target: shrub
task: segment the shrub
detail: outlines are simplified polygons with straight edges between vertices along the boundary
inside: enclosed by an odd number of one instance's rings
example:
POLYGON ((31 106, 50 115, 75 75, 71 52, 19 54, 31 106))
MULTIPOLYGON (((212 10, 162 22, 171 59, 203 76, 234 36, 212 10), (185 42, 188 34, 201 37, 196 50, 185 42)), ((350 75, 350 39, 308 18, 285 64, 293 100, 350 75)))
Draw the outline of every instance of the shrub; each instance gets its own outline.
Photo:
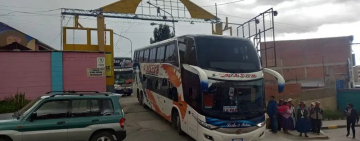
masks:
POLYGON ((7 97, 0 101, 0 114, 7 113, 11 113, 21 109, 22 108, 31 101, 25 98, 25 93, 18 93, 12 96, 7 97))
POLYGON ((328 110, 324 110, 323 117, 323 119, 334 120, 338 120, 344 118, 344 116, 345 116, 343 112, 337 111, 328 110))

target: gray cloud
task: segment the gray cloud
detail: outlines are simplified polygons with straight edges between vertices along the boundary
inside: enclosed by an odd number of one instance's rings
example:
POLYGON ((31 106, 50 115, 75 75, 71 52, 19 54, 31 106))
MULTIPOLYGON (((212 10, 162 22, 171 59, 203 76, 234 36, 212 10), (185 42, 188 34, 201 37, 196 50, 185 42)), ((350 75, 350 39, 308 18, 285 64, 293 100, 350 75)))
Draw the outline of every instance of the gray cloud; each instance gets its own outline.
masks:
MULTIPOLYGON (((359 21, 360 7, 358 0, 317 0, 312 2, 300 3, 294 5, 288 4, 292 2, 300 2, 293 0, 284 1, 282 0, 258 0, 253 4, 249 4, 244 2, 240 2, 227 5, 222 5, 218 7, 218 16, 224 20, 227 15, 231 23, 242 23, 254 17, 260 13, 272 7, 280 13, 275 19, 275 27, 277 35, 285 33, 303 33, 317 30, 319 26, 326 24, 352 22, 359 21), (327 4, 338 4, 333 7, 337 11, 330 15, 320 12, 328 10, 320 8, 327 4), (305 14, 300 11, 312 10, 313 6, 319 6, 319 10, 305 14), (289 6, 283 6, 285 1, 289 6)), ((60 11, 54 11, 50 12, 44 12, 36 14, 13 13, 6 16, 0 16, 0 20, 30 35, 35 37, 48 44, 55 47, 60 47, 60 40, 59 36, 60 30, 60 11)), ((28 11, 32 12, 65 7, 69 8, 88 9, 95 9, 113 2, 116 0, 77 0, 77 4, 69 0, 56 1, 42 0, 31 0, 26 1, 20 0, 4 1, 0 9, 0 15, 6 14, 10 11, 28 11), (1 10, 6 8, 8 11, 1 10), (7 5, 12 7, 4 7, 7 5)), ((152 35, 153 27, 150 26, 150 21, 115 19, 106 18, 107 27, 133 40, 134 49, 144 46, 149 44, 149 39, 152 35)), ((176 34, 181 35, 191 33, 200 33, 211 34, 211 25, 196 23, 192 25, 188 23, 180 22, 176 24, 176 34)), ((116 44, 115 55, 120 56, 124 55, 129 56, 130 46, 129 42, 121 38, 114 36, 114 44, 116 44)), ((215 2, 219 4, 228 2, 234 0, 225 0, 221 1, 215 0, 192 0, 197 4, 201 6, 208 6, 203 8, 215 14, 215 8, 208 5, 214 5, 215 2)), ((83 25, 87 27, 96 27, 96 21, 94 18, 80 19, 83 25)), ((84 39, 79 35, 70 38, 80 39, 84 39)), ((72 26, 74 21, 70 20, 68 26, 72 26)), ((68 19, 64 19, 63 24, 64 26, 68 19)), ((141 11, 139 7, 137 13, 141 11)), ((144 9, 145 13, 149 9, 144 9)), ((233 34, 237 34, 234 29, 233 34)))

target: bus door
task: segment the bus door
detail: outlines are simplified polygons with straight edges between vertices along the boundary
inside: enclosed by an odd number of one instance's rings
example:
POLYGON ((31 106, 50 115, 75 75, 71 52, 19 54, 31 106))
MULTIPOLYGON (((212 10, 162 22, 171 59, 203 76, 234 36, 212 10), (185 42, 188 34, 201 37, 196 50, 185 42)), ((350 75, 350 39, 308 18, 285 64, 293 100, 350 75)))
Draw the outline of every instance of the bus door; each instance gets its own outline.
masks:
MULTIPOLYGON (((200 108, 199 105, 201 102, 197 101, 200 99, 198 99, 200 95, 199 90, 200 92, 200 80, 198 75, 185 69, 182 66, 181 73, 181 77, 183 84, 183 90, 184 98, 186 102, 188 105, 186 116, 187 131, 183 130, 190 136, 196 140, 197 140, 197 128, 198 124, 197 121, 198 115, 196 111, 196 110, 200 108)), ((196 54, 195 50, 194 41, 192 38, 187 38, 186 36, 184 39, 185 40, 179 39, 179 48, 180 60, 181 64, 197 65, 196 60, 196 54)))

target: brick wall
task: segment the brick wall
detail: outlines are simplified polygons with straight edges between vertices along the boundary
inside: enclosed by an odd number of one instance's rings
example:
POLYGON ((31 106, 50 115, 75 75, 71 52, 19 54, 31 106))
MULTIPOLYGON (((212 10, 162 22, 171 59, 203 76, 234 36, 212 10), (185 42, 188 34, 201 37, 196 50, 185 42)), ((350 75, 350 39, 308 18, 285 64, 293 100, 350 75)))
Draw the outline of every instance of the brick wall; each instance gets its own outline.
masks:
POLYGON ((265 93, 267 97, 270 96, 276 96, 274 97, 281 95, 293 95, 300 94, 301 92, 301 85, 297 83, 293 83, 295 84, 285 84, 285 88, 283 92, 284 93, 278 93, 278 88, 277 84, 266 84, 265 87, 265 93))
POLYGON ((63 81, 63 86, 64 90, 79 90, 96 91, 105 92, 106 90, 106 77, 87 77, 87 74, 86 69, 89 68, 96 68, 97 66, 97 57, 105 57, 104 53, 89 53, 67 52, 63 52, 63 81))
MULTIPOLYGON (((272 67, 275 65, 275 56, 274 49, 267 49, 265 56, 265 51, 261 51, 262 59, 262 64, 265 68, 267 64, 267 66, 277 71, 284 76, 286 81, 293 80, 299 80, 320 79, 324 78, 324 74, 329 75, 333 75, 332 79, 342 79, 347 72, 347 66, 346 62, 349 57, 351 57, 351 51, 349 43, 351 37, 336 37, 332 38, 311 39, 303 40, 276 41, 276 67, 272 67)), ((274 78, 266 74, 265 77, 268 80, 273 80, 274 78)), ((261 49, 264 50, 265 48, 265 43, 261 43, 261 49)), ((272 43, 266 43, 267 48, 272 47, 272 43)))
POLYGON ((34 98, 46 92, 51 91, 51 65, 50 52, 0 52, 0 67, 1 65, 0 74, 0 100, 11 95, 15 95, 18 91, 26 94, 26 97, 30 98, 34 98))

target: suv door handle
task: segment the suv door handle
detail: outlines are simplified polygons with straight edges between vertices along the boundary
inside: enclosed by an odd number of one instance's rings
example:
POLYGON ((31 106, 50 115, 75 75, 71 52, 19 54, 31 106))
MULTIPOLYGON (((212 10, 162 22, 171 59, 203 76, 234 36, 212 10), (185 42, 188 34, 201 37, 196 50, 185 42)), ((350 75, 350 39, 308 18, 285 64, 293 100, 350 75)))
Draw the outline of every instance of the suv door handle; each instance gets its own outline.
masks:
POLYGON ((59 125, 65 124, 65 121, 60 121, 56 123, 59 125))
POLYGON ((99 122, 99 119, 95 119, 93 120, 91 121, 93 122, 99 122))

